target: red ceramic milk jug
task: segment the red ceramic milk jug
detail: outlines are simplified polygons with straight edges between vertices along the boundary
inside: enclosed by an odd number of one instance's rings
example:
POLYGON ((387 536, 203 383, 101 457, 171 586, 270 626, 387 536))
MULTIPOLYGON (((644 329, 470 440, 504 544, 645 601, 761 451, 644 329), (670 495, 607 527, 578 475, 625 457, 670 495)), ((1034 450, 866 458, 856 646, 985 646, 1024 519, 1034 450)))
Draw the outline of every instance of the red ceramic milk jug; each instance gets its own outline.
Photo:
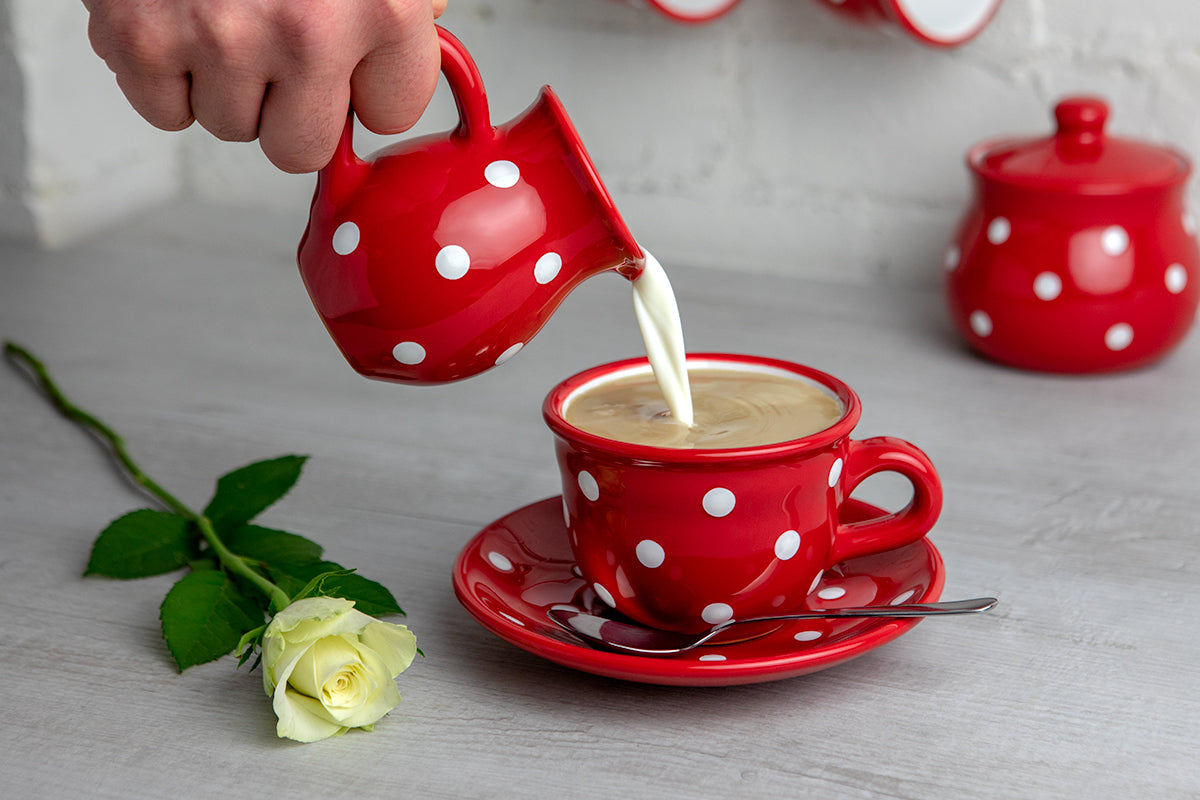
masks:
POLYGON ((469 377, 509 359, 544 325, 566 295, 586 278, 613 268, 631 280, 644 268, 644 256, 622 220, 557 96, 548 86, 524 113, 502 126, 492 126, 482 81, 473 60, 459 41, 439 27, 443 71, 455 99, 461 123, 453 131, 395 143, 363 161, 352 148, 353 115, 348 120, 335 157, 319 173, 308 225, 299 247, 298 260, 303 281, 325 326, 351 366, 367 377, 414 383, 441 383, 469 377))

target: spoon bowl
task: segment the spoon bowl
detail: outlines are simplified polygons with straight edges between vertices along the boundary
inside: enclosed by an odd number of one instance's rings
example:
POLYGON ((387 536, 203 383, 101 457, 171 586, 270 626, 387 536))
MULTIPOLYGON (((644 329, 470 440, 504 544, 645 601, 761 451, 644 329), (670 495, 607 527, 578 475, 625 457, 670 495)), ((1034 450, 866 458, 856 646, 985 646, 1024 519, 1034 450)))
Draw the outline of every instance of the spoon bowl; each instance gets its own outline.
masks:
POLYGON ((546 612, 550 620, 592 645, 611 650, 654 656, 666 656, 686 651, 704 644, 734 625, 796 620, 851 618, 903 618, 978 613, 994 607, 998 601, 992 596, 955 601, 930 603, 913 603, 884 606, 853 607, 733 620, 721 624, 703 633, 682 633, 651 628, 634 623, 615 620, 568 605, 556 605, 546 612))

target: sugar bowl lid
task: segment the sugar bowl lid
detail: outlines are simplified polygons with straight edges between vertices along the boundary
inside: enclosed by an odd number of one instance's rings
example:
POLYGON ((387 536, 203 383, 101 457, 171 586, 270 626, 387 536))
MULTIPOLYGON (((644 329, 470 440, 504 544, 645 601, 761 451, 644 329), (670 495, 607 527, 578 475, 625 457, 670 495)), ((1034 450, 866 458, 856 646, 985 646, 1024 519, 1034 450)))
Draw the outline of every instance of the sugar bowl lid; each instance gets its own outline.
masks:
POLYGON ((1104 127, 1110 111, 1107 103, 1098 97, 1074 96, 1061 100, 1054 108, 1057 130, 1048 137, 993 140, 976 145, 967 155, 969 167, 984 179, 1031 189, 1093 195, 1123 194, 1141 189, 1164 188, 1184 181, 1190 173, 1190 163, 1185 156, 1171 148, 1105 134, 1104 127))

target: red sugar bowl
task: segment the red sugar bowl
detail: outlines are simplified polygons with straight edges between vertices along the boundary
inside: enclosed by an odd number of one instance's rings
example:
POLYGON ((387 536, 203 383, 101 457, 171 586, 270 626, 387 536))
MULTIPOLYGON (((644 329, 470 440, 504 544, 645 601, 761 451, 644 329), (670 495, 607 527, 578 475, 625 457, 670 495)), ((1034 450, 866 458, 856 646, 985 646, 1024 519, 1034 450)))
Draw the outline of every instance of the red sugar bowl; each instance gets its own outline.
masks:
POLYGON ((1200 259, 1194 218, 1185 206, 1184 188, 1191 171, 1189 160, 1174 149, 1105 134, 1104 127, 1110 109, 1103 100, 1092 97, 1069 97, 1055 106, 1057 130, 1049 137, 997 139, 979 143, 966 154, 975 193, 945 254, 945 295, 953 321, 972 349, 1001 363, 1033 370, 1067 373, 1091 373, 1137 368, 1162 358, 1186 336, 1200 303, 1200 259))

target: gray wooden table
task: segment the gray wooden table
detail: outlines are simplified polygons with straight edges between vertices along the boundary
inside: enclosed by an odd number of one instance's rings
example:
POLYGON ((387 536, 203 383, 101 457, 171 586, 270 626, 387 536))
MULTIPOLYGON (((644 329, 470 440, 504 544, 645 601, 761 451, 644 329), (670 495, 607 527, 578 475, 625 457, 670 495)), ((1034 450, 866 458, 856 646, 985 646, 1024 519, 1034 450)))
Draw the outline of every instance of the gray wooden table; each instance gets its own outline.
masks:
MULTIPOLYGON (((449 579, 455 556, 482 526, 516 508, 557 493, 558 478, 538 405, 553 382, 588 365, 641 353, 627 284, 613 275, 586 282, 519 357, 485 376, 446 387, 401 387, 362 380, 342 361, 309 304, 292 260, 303 220, 200 207, 164 210, 61 253, 0 249, 0 333, 39 352, 70 396, 124 433, 136 458, 162 483, 193 505, 204 505, 217 475, 253 460, 292 452, 312 455, 297 490, 263 517, 263 523, 308 535, 326 546, 329 556, 388 584, 405 608, 426 656, 400 678, 404 701, 374 731, 306 746, 279 740, 258 673, 238 672, 231 657, 177 675, 158 632, 157 608, 171 578, 123 583, 81 576, 94 535, 110 520, 143 504, 92 440, 58 416, 11 368, 0 369, 0 797, 156 797, 175 796, 546 798, 672 797, 1004 798, 1200 796, 1200 414, 1200 343, 1193 335, 1171 358, 1149 370, 1105 377, 1043 376, 1000 368, 966 354, 950 333, 937 292, 835 286, 670 265, 691 349, 751 352, 803 361, 836 373, 859 391, 866 409, 857 435, 893 434, 915 441, 930 454, 945 483, 946 508, 932 535, 946 562, 945 598, 995 594, 1002 604, 985 616, 926 621, 898 640, 833 669, 784 681, 726 688, 668 688, 593 677, 530 655, 485 632, 456 602, 449 579)), ((904 488, 882 477, 864 485, 860 497, 885 505, 904 502, 904 488)))

